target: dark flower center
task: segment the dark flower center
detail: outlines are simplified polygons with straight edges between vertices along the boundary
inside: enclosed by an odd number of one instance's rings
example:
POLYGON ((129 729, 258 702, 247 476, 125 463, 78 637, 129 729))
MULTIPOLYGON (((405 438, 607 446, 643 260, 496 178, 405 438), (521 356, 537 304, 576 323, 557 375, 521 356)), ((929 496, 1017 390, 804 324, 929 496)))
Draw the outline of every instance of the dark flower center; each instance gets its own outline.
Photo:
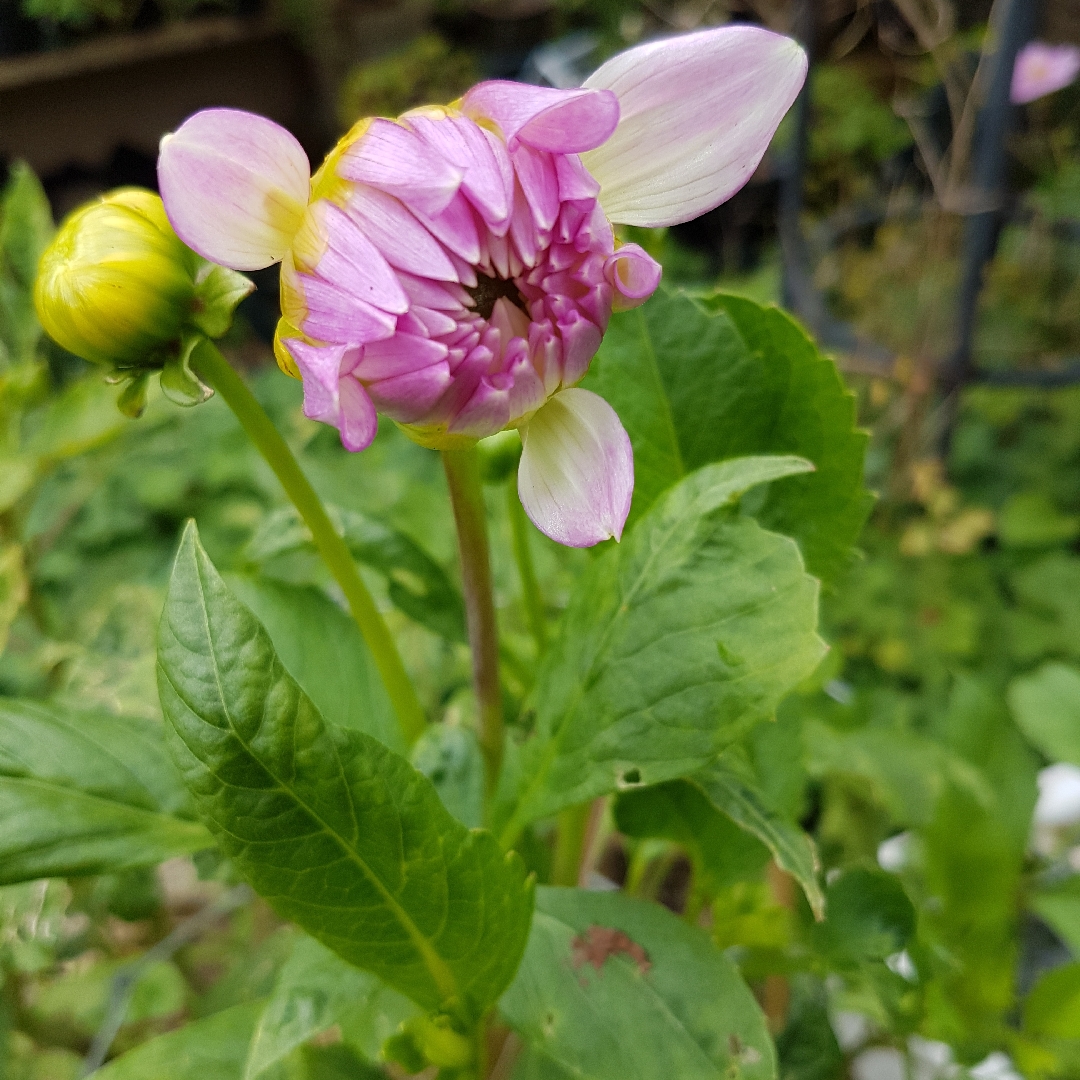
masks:
POLYGON ((526 314, 529 314, 525 301, 514 281, 490 276, 477 272, 477 285, 465 288, 472 298, 474 308, 479 315, 486 320, 490 318, 496 301, 501 298, 506 298, 526 314))

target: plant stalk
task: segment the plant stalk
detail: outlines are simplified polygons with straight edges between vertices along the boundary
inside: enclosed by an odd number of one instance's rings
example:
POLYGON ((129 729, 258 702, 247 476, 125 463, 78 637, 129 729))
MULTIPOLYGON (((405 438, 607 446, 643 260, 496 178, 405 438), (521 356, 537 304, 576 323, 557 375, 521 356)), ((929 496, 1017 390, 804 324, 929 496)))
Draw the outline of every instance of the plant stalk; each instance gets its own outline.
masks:
POLYGON ((518 496, 515 479, 513 475, 507 484, 507 503, 512 532, 514 554, 521 580, 523 601, 528 622, 537 647, 537 655, 543 654, 546 645, 546 628, 543 602, 536 575, 531 551, 528 519, 518 496))
POLYGON ((345 595, 353 617, 371 653, 387 691, 407 743, 412 744, 427 726, 424 713, 391 634, 360 574, 345 542, 335 529, 319 497, 305 476, 287 444, 248 387, 214 345, 205 339, 196 349, 192 359, 196 371, 226 402, 264 459, 269 464, 310 531, 316 548, 345 595))
POLYGON ((499 679, 499 652, 484 502, 478 452, 474 446, 466 449, 444 450, 442 454, 457 530, 469 641, 472 653, 473 680, 479 715, 479 741, 485 764, 486 789, 489 796, 495 791, 502 760, 504 733, 502 703, 499 679))
POLYGON ((582 864, 593 804, 589 802, 567 808, 558 813, 556 838, 551 871, 551 883, 558 886, 577 887, 580 883, 582 864))

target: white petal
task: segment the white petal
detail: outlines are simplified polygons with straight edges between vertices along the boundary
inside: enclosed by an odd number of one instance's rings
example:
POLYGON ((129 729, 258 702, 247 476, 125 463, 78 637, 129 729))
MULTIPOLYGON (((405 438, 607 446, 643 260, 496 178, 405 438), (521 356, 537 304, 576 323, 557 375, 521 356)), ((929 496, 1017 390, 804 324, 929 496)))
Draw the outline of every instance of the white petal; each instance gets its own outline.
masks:
POLYGON ((205 258, 237 270, 258 270, 282 259, 300 226, 309 197, 309 162, 301 145, 288 131, 264 117, 233 109, 208 109, 191 116, 179 129, 161 140, 158 164, 159 187, 168 217, 179 238, 205 258))
POLYGON ((731 197, 753 174, 778 125, 802 87, 807 69, 806 55, 795 41, 753 26, 733 25, 649 43, 619 54, 600 67, 585 83, 586 87, 611 89, 619 99, 620 121, 613 135, 601 146, 581 156, 589 170, 601 185, 600 201, 610 221, 651 227, 675 224, 696 217, 731 197))
POLYGON ((633 457, 630 441, 613 408, 597 394, 578 388, 569 388, 555 395, 537 412, 522 431, 523 449, 518 472, 518 493, 526 513, 538 529, 561 544, 572 547, 587 547, 611 538, 620 539, 630 506, 634 484, 633 457))

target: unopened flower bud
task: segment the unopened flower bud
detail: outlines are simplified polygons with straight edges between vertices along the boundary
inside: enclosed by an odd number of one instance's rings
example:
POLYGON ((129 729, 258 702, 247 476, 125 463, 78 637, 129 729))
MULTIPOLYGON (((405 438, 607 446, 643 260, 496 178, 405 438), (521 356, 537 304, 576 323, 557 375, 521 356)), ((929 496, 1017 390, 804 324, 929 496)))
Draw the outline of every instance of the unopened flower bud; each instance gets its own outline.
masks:
POLYGON ((136 415, 144 403, 147 372, 161 370, 163 391, 177 403, 192 404, 205 399, 211 392, 192 374, 188 362, 193 347, 202 336, 219 336, 228 328, 235 305, 254 287, 244 276, 207 262, 180 242, 168 220, 160 198, 149 190, 125 188, 108 193, 68 215, 40 261, 34 292, 35 306, 41 323, 50 336, 70 352, 111 369, 116 380, 132 380, 120 399, 123 410, 136 415))

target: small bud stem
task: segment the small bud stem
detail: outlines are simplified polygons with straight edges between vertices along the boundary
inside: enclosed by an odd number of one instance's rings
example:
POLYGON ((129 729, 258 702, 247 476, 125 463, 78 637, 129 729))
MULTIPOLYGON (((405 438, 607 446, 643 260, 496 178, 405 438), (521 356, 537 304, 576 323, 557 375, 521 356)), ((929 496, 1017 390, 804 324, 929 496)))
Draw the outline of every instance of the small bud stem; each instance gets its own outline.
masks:
POLYGON ((463 450, 445 450, 442 454, 457 529, 469 640, 472 653, 473 679, 479 714, 479 741, 485 764, 486 789, 489 796, 495 791, 502 760, 504 735, 502 703, 499 679, 499 652, 483 492, 477 450, 473 447, 463 450))
POLYGON ((347 545, 334 528, 319 497, 302 471, 286 442, 252 393, 215 346, 205 339, 196 347, 191 363, 198 373, 222 398, 231 409, 259 452, 270 466, 310 531, 316 548, 346 597, 353 617, 371 653, 387 691, 407 743, 412 744, 426 728, 426 718, 390 632, 360 575, 347 545))
POLYGON ((515 472, 507 482, 507 505, 512 531, 514 553, 521 581, 523 602, 528 622, 537 647, 537 655, 543 654, 546 645, 546 626, 543 602, 536 575, 530 543, 530 524, 518 496, 515 472))

